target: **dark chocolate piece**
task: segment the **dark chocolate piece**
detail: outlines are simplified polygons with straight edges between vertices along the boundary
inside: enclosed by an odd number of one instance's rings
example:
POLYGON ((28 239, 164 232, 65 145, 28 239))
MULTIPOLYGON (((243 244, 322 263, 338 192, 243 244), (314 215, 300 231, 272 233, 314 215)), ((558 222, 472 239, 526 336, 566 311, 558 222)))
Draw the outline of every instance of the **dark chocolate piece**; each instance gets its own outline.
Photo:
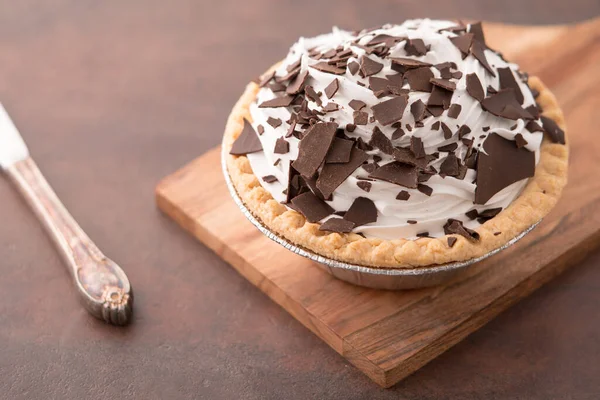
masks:
POLYGON ((369 158, 368 154, 355 146, 352 150, 350 160, 348 163, 338 164, 325 164, 317 180, 316 185, 326 199, 331 195, 339 185, 369 158))
POLYGON ((409 188, 417 188, 418 176, 416 167, 406 164, 394 161, 394 162, 389 163, 382 166, 369 175, 370 178, 382 180, 402 186, 409 188))
POLYGON ((405 96, 399 96, 382 102, 377 104, 372 107, 374 118, 380 123, 385 126, 397 121, 401 119, 408 100, 408 96, 404 95, 405 96))
POLYGON ((270 100, 268 100, 262 103, 257 107, 261 108, 268 108, 287 107, 291 104, 295 97, 287 95, 283 95, 285 96, 276 97, 270 100))
POLYGON ((324 90, 325 93, 328 99, 331 99, 337 92, 339 88, 339 83, 337 78, 335 78, 324 90))
POLYGON ((394 146, 389 138, 383 134, 379 127, 375 126, 369 143, 370 145, 379 149, 384 153, 389 155, 393 154, 394 150, 394 146))
POLYGON ((459 115, 461 111, 462 107, 460 104, 458 104, 454 103, 456 104, 451 104, 448 110, 447 116, 450 118, 456 119, 459 115))
POLYGON ((362 181, 357 182, 357 186, 366 192, 370 192, 370 191, 372 184, 371 182, 360 180, 362 181))
POLYGON ((458 176, 460 171, 459 168, 460 164, 458 159, 454 153, 450 153, 443 161, 440 167, 440 173, 445 175, 454 177, 458 176))
POLYGON ((359 111, 366 106, 366 103, 362 101, 354 99, 349 102, 349 106, 356 111, 359 111))
POLYGON ((322 72, 340 75, 344 74, 346 70, 345 68, 340 68, 334 65, 332 65, 325 61, 322 61, 318 63, 310 66, 311 67, 322 72))
POLYGON ((320 225, 319 230, 321 231, 325 231, 339 233, 347 233, 351 232, 355 225, 353 222, 340 218, 331 218, 320 225))
POLYGON ((429 67, 423 67, 419 68, 411 69, 405 73, 405 77, 407 80, 411 90, 418 91, 431 92, 433 87, 432 83, 430 81, 434 76, 432 72, 429 67))
POLYGON ((282 138, 278 138, 276 141, 274 148, 274 153, 277 154, 285 154, 289 152, 289 144, 286 140, 282 138))
POLYGON ((559 127, 555 121, 545 116, 541 116, 541 119, 544 131, 552 142, 556 143, 565 144, 565 135, 563 130, 559 127))
POLYGON ((262 145, 256 133, 250 123, 244 118, 244 125, 243 129, 241 133, 238 137, 233 144, 229 154, 234 155, 244 155, 261 151, 263 150, 262 145))
POLYGON ((466 89, 469 95, 474 98, 480 102, 484 101, 485 95, 482 85, 478 77, 475 73, 470 73, 472 74, 467 74, 466 79, 466 89))
POLYGON ((274 128, 275 128, 279 127, 282 123, 281 119, 277 118, 274 118, 270 117, 267 119, 267 123, 273 127, 274 128))
POLYGON ((452 236, 447 238, 447 242, 449 247, 452 248, 455 244, 457 242, 457 238, 452 236))
POLYGON ((330 164, 337 163, 346 163, 350 161, 350 157, 352 149, 354 142, 351 140, 344 139, 336 137, 326 156, 325 162, 330 164))
POLYGON ((344 216, 344 220, 350 221, 354 223, 356 227, 360 226, 377 221, 377 210, 375 204, 370 199, 363 197, 357 197, 344 216))
POLYGON ((410 149, 414 156, 418 159, 424 158, 426 155, 423 144, 422 139, 414 136, 411 137, 410 145, 410 149))
POLYGON ((410 193, 408 191, 404 190, 401 190, 396 197, 397 200, 407 201, 410 197, 410 193))
POLYGON ((277 177, 276 177, 273 175, 262 176, 262 180, 267 183, 273 183, 278 181, 277 177))
POLYGON ((517 148, 513 141, 507 140, 492 132, 483 143, 484 152, 478 155, 477 166, 477 172, 475 198, 475 204, 484 204, 498 192, 511 184, 533 176, 535 171, 535 154, 524 148, 517 148))
POLYGON ((323 162, 336 134, 337 124, 330 122, 321 122, 315 124, 306 131, 299 145, 299 153, 297 158, 292 165, 299 173, 306 177, 312 177, 316 172, 323 162))
POLYGON ((433 189, 429 186, 422 184, 418 184, 417 189, 418 190, 422 193, 430 197, 433 192, 433 189))
POLYGON ((360 65, 360 70, 363 77, 368 77, 375 74, 379 73, 383 68, 383 64, 375 61, 364 55, 360 60, 361 64, 360 65))
POLYGON ((307 191, 293 198, 291 201, 297 211, 299 211, 310 223, 315 223, 332 214, 335 210, 330 206, 311 192, 307 191))
POLYGON ((505 89, 512 88, 515 92, 515 96, 519 103, 519 104, 523 104, 524 98, 519 86, 515 79, 514 75, 509 67, 504 68, 498 68, 500 87, 500 89, 505 89))
POLYGON ((290 95, 294 95, 299 93, 303 90, 309 75, 308 70, 301 73, 297 76, 294 79, 291 83, 286 89, 286 93, 290 95))
POLYGON ((465 34, 455 37, 448 39, 460 50, 463 60, 468 56, 470 47, 472 43, 473 37, 473 33, 465 33, 465 34))

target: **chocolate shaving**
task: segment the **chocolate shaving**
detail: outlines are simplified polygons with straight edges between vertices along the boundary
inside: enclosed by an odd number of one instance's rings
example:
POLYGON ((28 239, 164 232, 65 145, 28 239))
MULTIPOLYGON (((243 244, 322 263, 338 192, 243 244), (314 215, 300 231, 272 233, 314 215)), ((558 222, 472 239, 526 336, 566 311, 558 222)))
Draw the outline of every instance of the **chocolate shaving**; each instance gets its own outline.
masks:
POLYGON ((360 226, 377 221, 377 209, 374 203, 370 199, 363 197, 357 197, 353 203, 347 211, 344 216, 344 220, 350 221, 354 223, 356 227, 360 226))
POLYGON ((383 68, 383 64, 375 61, 364 55, 360 60, 361 64, 360 65, 360 71, 363 77, 368 77, 375 74, 379 73, 383 68))
POLYGON ((332 214, 335 210, 330 206, 311 192, 309 191, 301 194, 293 198, 291 201, 297 211, 299 211, 310 223, 315 223, 332 214))
POLYGON ((410 148, 404 148, 396 147, 392 155, 397 162, 398 162, 415 166, 421 169, 425 169, 428 163, 434 159, 432 155, 427 156, 422 158, 417 158, 413 153, 410 148))
POLYGON ((470 33, 465 33, 465 34, 455 37, 449 39, 458 49, 461 53, 463 60, 468 56, 469 52, 473 39, 474 34, 470 33))
POLYGON ((544 130, 538 123, 533 121, 529 121, 525 126, 525 127, 528 131, 532 133, 537 132, 544 132, 544 130))
POLYGON ((277 154, 285 154, 289 152, 289 144, 286 140, 282 138, 278 138, 276 141, 274 148, 274 153, 277 154))
POLYGON ((464 125, 460 126, 457 132, 458 133, 458 137, 459 139, 463 139, 464 136, 468 135, 471 131, 471 130, 467 125, 464 125))
POLYGON ((426 105, 423 101, 419 99, 411 104, 410 110, 416 122, 422 121, 427 115, 426 105))
POLYGON ((474 98, 480 102, 484 101, 485 95, 482 85, 478 77, 475 73, 470 73, 472 74, 467 74, 466 79, 466 89, 469 95, 474 98))
POLYGON ((436 131, 440 129, 441 124, 439 120, 437 121, 436 121, 431 125, 431 129, 436 131))
POLYGON ((510 68, 506 67, 507 68, 498 68, 500 87, 500 89, 513 89, 517 100, 522 105, 524 101, 524 97, 520 88, 510 68))
POLYGON ((477 172, 475 196, 475 204, 484 204, 498 192, 511 184, 533 176, 535 171, 535 154, 524 148, 517 148, 513 141, 507 140, 495 133, 491 133, 485 141, 483 146, 485 151, 479 154, 477 164, 477 172))
POLYGON ((274 77, 276 72, 275 70, 272 71, 260 77, 259 83, 259 87, 263 87, 267 85, 274 77))
POLYGON ((288 87, 287 86, 286 92, 287 94, 292 95, 300 93, 303 90, 309 75, 308 71, 304 71, 294 78, 294 79, 288 87))
POLYGON ((306 86, 305 89, 305 94, 308 99, 316 103, 320 106, 321 106, 322 102, 320 98, 320 93, 317 93, 312 86, 306 86))
POLYGON ((323 162, 336 134, 337 124, 330 122, 321 122, 314 125, 308 129, 299 144, 299 151, 297 159, 292 164, 295 170, 306 177, 312 177, 316 172, 323 162))
POLYGON ((430 187, 426 185, 422 184, 418 184, 417 189, 418 190, 422 193, 430 197, 433 192, 433 189, 430 187))
POLYGON ((287 95, 283 95, 285 96, 276 97, 270 100, 268 100, 262 103, 257 107, 261 108, 268 108, 287 107, 291 104, 294 99, 294 97, 287 95))
POLYGON ((479 62, 491 75, 495 77, 496 75, 492 67, 490 66, 484 53, 485 47, 480 41, 474 40, 472 44, 470 49, 471 53, 479 62))
POLYGON ((334 65, 330 65, 328 62, 322 61, 320 62, 309 66, 311 67, 322 72, 334 74, 339 75, 343 75, 345 72, 345 68, 340 68, 334 65))
POLYGON ((527 145, 528 143, 524 138, 522 134, 520 133, 519 133, 515 135, 515 141, 517 148, 521 148, 527 145))
POLYGON ((456 119, 460 114, 462 107, 460 104, 458 104, 454 103, 456 104, 451 104, 448 110, 447 116, 450 118, 456 119))
POLYGON ((319 230, 321 231, 325 231, 339 233, 347 233, 351 232, 355 225, 353 222, 340 218, 331 218, 320 225, 319 230))
POLYGON ((358 71, 360 69, 360 65, 356 62, 353 61, 349 63, 347 67, 351 75, 355 75, 358 71))
POLYGON ((338 163, 346 163, 350 161, 350 157, 354 143, 353 141, 336 137, 333 142, 326 157, 325 162, 329 164, 338 163))
POLYGON ((369 158, 368 154, 356 147, 353 147, 349 162, 341 164, 325 164, 317 179, 316 186, 327 199, 339 185, 345 180, 359 167, 369 158))
MULTIPOLYGON (((399 65, 408 69, 414 68, 425 67, 430 67, 432 64, 425 62, 413 59, 407 58, 393 57, 389 57, 391 58, 387 58, 394 64, 395 64, 399 65)), ((402 71, 397 71, 400 72, 402 71)))
POLYGON ((396 128, 396 129, 392 134, 391 138, 392 140, 396 140, 400 138, 405 135, 405 133, 400 126, 396 128))
POLYGON ((356 126, 357 125, 353 124, 350 123, 346 125, 346 131, 350 132, 354 132, 355 128, 356 130, 356 126))
POLYGON ((274 118, 270 117, 267 119, 267 123, 273 127, 274 128, 275 128, 279 127, 282 123, 281 119, 277 118, 274 118))
POLYGON ((424 43, 422 39, 408 39, 404 47, 404 49, 408 56, 422 56, 426 54, 428 50, 424 43))
POLYGON ((430 113, 433 107, 440 107, 444 110, 449 108, 450 106, 453 93, 452 91, 449 91, 437 86, 434 86, 430 96, 429 97, 427 105, 430 113))
POLYGON ((238 137, 233 144, 229 154, 234 155, 244 155, 261 151, 263 150, 262 145, 256 133, 250 123, 244 118, 244 125, 243 129, 241 133, 238 137))
POLYGON ((456 150, 458 146, 458 144, 456 143, 451 143, 437 148, 438 151, 443 152, 452 152, 456 150))
POLYGON ((457 241, 457 238, 455 237, 448 237, 447 240, 448 245, 451 249, 454 246, 457 241))
POLYGON ((269 85, 269 89, 275 93, 276 92, 281 92, 286 90, 286 85, 281 83, 275 82, 269 85))
POLYGON ((273 183, 278 181, 277 177, 276 177, 273 175, 262 176, 262 180, 267 183, 273 183))
POLYGON ((453 134, 449 127, 443 122, 441 122, 441 126, 444 136, 444 137, 446 140, 450 139, 453 135, 453 134))
POLYGON ((449 176, 455 177, 459 175, 460 170, 459 169, 460 165, 458 159, 454 153, 450 153, 443 161, 440 167, 440 173, 449 176))
POLYGON ((372 186, 371 182, 364 181, 360 181, 356 183, 358 187, 366 192, 370 192, 371 186, 372 186))
POLYGON ((478 41, 483 45, 486 46, 485 39, 481 22, 477 22, 477 23, 470 24, 468 28, 468 32, 472 33, 474 35, 474 39, 478 41))
POLYGON ((481 103, 482 107, 487 111, 497 116, 498 116, 513 120, 522 119, 534 119, 526 110, 524 110, 518 102, 515 96, 515 91, 512 89, 502 89, 497 93, 484 99, 481 103))
POLYGON ((434 85, 440 87, 449 91, 454 91, 456 88, 456 83, 453 82, 446 79, 432 78, 431 77, 430 82, 434 85))
POLYGON ((339 82, 337 78, 335 78, 324 90, 325 93, 328 99, 331 99, 337 92, 339 88, 339 82))
POLYGON ((379 127, 375 126, 370 140, 369 144, 379 149, 384 153, 390 155, 394 152, 394 147, 390 139, 384 134, 382 132, 379 127))
POLYGON ((366 106, 366 103, 362 101, 354 99, 349 102, 349 106, 353 109, 357 111, 359 111, 366 106))
POLYGON ((409 188, 417 188, 418 175, 416 167, 394 161, 394 162, 389 163, 382 166, 368 176, 371 178, 378 179, 409 188))
POLYGON ((354 124, 357 125, 366 125, 368 122, 368 113, 367 113, 363 111, 354 111, 353 116, 354 124))
POLYGON ((410 194, 408 191, 404 190, 401 190, 396 197, 397 200, 405 201, 409 199, 410 198, 410 194))
POLYGON ((385 126, 386 126, 401 119, 405 108, 407 104, 408 100, 408 96, 404 95, 393 98, 377 104, 372 107, 374 118, 380 123, 385 126))
POLYGON ((559 127, 555 121, 545 116, 541 116, 541 119, 544 131, 553 143, 565 144, 565 135, 563 130, 559 127))
POLYGON ((469 240, 479 240, 480 237, 478 233, 472 230, 465 227, 464 226, 462 221, 454 219, 449 219, 444 226, 444 233, 447 235, 453 234, 457 234, 462 236, 469 240))
POLYGON ((257 127, 257 131, 259 135, 262 135, 264 132, 264 128, 263 126, 259 124, 257 127))
POLYGON ((422 67, 408 70, 405 74, 405 77, 407 80, 411 90, 418 91, 431 92, 433 87, 430 81, 434 76, 432 72, 429 67, 422 67))
POLYGON ((421 139, 412 135, 410 142, 410 149, 413 154, 418 159, 424 158, 426 155, 423 143, 421 139))
POLYGON ((322 110, 326 112, 331 112, 339 110, 339 105, 333 102, 329 102, 329 103, 322 107, 322 110))

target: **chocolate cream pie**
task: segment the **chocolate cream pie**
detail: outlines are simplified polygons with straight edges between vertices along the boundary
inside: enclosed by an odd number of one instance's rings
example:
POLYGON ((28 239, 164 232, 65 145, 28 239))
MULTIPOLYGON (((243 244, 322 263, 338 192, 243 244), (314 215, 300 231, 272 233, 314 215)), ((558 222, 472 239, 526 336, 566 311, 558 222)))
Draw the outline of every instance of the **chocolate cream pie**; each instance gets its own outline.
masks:
POLYGON ((245 205, 268 229, 292 243, 326 257, 355 264, 385 268, 419 267, 477 258, 500 247, 544 217, 556 203, 567 180, 568 154, 563 115, 552 93, 537 78, 529 76, 486 44, 481 23, 467 24, 424 19, 355 32, 339 30, 313 38, 302 38, 292 46, 286 58, 268 71, 255 83, 250 83, 229 117, 223 141, 228 175, 245 205))

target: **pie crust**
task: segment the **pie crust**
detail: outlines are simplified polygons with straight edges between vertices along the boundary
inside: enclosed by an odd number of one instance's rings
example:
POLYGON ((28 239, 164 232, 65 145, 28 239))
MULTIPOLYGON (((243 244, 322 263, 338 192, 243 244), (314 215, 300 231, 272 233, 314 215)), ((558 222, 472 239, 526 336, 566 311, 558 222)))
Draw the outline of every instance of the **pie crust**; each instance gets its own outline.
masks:
POLYGON ((471 241, 460 235, 448 235, 437 238, 402 239, 388 240, 364 237, 354 233, 343 234, 319 231, 319 224, 309 222, 299 213, 279 203, 263 188, 254 174, 246 156, 233 156, 228 154, 234 141, 242 131, 244 118, 251 120, 249 106, 254 100, 260 87, 255 83, 249 83, 228 118, 222 145, 226 150, 226 163, 228 172, 235 189, 247 208, 270 230, 288 241, 325 257, 349 263, 380 268, 414 268, 467 260, 480 257, 502 246, 547 215, 557 202, 567 181, 568 165, 568 141, 563 113, 551 91, 536 77, 529 77, 529 86, 540 93, 537 101, 543 111, 543 115, 554 120, 565 133, 566 145, 553 143, 545 136, 540 149, 540 159, 533 176, 517 199, 500 213, 476 229, 480 236, 479 241, 471 241), (452 236, 458 239, 452 248, 448 244, 448 239, 452 236))

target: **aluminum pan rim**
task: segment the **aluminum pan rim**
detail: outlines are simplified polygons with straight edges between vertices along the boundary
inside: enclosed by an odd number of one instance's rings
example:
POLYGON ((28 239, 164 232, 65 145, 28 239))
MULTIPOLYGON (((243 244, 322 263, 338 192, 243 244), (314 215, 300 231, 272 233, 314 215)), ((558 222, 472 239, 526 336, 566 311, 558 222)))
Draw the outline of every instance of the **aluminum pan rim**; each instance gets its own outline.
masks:
POLYGON ((500 247, 493 250, 479 257, 463 261, 436 265, 432 266, 411 268, 378 268, 343 262, 325 257, 291 243, 286 239, 274 233, 261 223, 244 204, 232 182, 228 172, 226 160, 227 154, 224 146, 222 146, 221 155, 221 162, 222 170, 229 192, 233 199, 244 215, 258 230, 270 239, 291 251, 306 258, 329 267, 354 271, 363 274, 390 276, 421 276, 434 275, 462 269, 481 261, 511 246, 522 238, 539 224, 541 220, 532 225, 500 247))

